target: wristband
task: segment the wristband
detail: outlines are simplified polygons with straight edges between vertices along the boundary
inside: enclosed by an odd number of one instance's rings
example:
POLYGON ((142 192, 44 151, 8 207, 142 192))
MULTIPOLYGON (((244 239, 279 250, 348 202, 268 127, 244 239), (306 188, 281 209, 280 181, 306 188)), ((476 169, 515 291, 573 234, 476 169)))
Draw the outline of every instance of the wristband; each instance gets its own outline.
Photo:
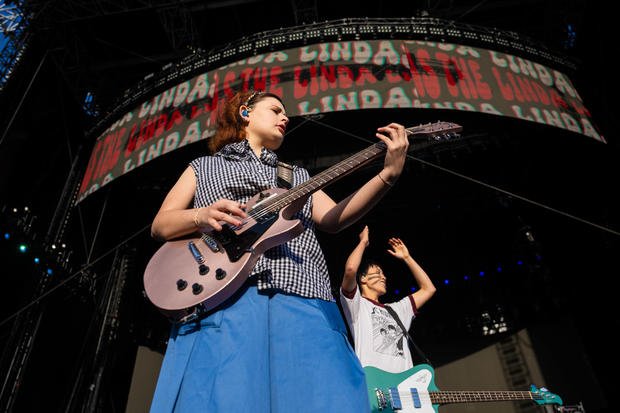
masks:
POLYGON ((380 173, 378 174, 377 175, 382 182, 386 185, 390 187, 391 187, 394 185, 389 183, 380 175, 380 173))

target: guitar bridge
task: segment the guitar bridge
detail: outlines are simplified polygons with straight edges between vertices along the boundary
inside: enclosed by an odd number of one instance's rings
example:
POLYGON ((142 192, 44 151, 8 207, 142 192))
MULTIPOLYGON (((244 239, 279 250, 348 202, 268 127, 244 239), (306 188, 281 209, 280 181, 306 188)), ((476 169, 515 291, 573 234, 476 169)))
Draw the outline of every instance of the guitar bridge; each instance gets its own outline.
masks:
POLYGON ((201 238, 204 243, 214 252, 218 252, 221 250, 220 249, 216 241, 212 237, 207 234, 203 234, 201 238))
POLYGON ((387 406, 387 399, 384 391, 378 388, 375 388, 375 391, 377 399, 378 410, 382 410, 386 408, 387 406))
POLYGON ((189 249, 196 262, 199 264, 203 264, 204 262, 204 258, 194 243, 195 242, 190 241, 188 244, 189 249))

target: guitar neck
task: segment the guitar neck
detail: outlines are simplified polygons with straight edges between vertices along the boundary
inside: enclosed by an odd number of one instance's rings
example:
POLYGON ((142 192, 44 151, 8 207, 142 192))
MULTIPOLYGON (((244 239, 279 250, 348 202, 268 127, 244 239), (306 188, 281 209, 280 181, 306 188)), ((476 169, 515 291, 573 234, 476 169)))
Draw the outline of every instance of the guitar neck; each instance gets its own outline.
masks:
MULTIPOLYGON (((266 209, 274 213, 295 201, 301 198, 309 195, 325 187, 359 168, 377 158, 386 152, 386 145, 382 140, 351 156, 284 193, 268 199, 260 205, 260 209, 266 209)), ((436 122, 438 123, 422 125, 405 129, 408 136, 414 138, 436 138, 442 136, 446 136, 453 132, 460 132, 462 127, 453 123, 441 122, 436 122)))
POLYGON ((530 400, 534 400, 541 396, 528 391, 428 391, 432 404, 466 403, 492 401, 507 401, 530 400))
POLYGON ((276 211, 303 197, 311 194, 323 188, 354 171, 364 165, 381 156, 386 150, 386 145, 382 142, 377 142, 369 147, 325 170, 301 184, 278 196, 271 198, 263 204, 263 207, 273 211, 276 211))

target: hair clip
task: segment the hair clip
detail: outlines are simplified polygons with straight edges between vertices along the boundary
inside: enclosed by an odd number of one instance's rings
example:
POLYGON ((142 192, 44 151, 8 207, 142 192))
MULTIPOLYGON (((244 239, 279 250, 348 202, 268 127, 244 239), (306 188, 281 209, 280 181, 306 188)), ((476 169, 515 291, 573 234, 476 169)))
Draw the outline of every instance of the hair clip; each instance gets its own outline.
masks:
POLYGON ((244 106, 249 106, 250 102, 258 95, 262 94, 264 92, 260 91, 256 91, 252 93, 249 98, 245 101, 244 106))

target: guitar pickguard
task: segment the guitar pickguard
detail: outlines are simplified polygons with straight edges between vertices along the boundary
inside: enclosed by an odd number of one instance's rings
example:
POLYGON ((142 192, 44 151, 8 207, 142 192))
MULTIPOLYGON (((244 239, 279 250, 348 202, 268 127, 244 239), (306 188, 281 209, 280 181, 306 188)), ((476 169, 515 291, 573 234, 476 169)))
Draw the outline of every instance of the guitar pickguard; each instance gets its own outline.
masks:
POLYGON ((420 403, 419 407, 413 405, 410 399, 407 403, 403 402, 403 408, 398 412, 409 413, 407 412, 426 413, 435 413, 438 411, 433 406, 428 391, 429 386, 433 377, 432 373, 428 370, 420 370, 400 383, 397 387, 400 394, 408 394, 412 392, 411 388, 416 390, 420 403))
POLYGON ((227 225, 223 226, 221 231, 212 233, 212 237, 218 241, 226 252, 231 262, 236 262, 247 252, 252 251, 252 246, 276 221, 278 217, 278 212, 270 212, 261 217, 256 224, 248 228, 244 232, 237 234, 227 225))

